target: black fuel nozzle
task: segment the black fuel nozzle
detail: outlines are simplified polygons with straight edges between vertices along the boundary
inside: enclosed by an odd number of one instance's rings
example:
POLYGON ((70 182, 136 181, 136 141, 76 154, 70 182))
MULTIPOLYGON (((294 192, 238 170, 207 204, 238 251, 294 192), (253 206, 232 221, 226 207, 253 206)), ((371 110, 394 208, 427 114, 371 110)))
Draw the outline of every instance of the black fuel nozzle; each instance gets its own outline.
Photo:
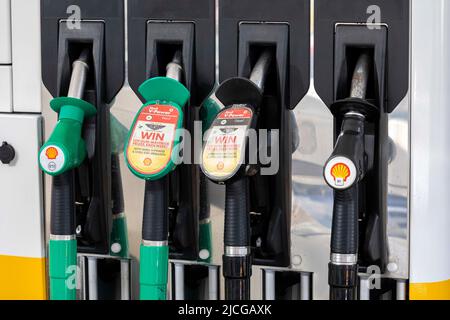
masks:
POLYGON ((249 200, 248 170, 249 166, 246 160, 249 150, 248 131, 255 128, 263 95, 265 82, 272 59, 272 53, 267 49, 261 54, 248 79, 244 78, 233 78, 226 81, 216 89, 216 97, 225 107, 216 117, 209 131, 206 135, 206 143, 204 147, 202 158, 202 170, 208 178, 214 182, 225 184, 226 188, 224 235, 225 252, 223 256, 223 274, 225 278, 225 299, 230 300, 250 300, 250 282, 252 265, 249 200))
POLYGON ((377 108, 366 101, 366 95, 371 63, 370 54, 362 53, 357 62, 353 76, 351 86, 350 98, 336 102, 332 107, 333 112, 341 126, 340 134, 337 139, 333 153, 327 162, 324 169, 324 176, 327 183, 334 191, 334 199, 331 241, 331 259, 329 267, 330 300, 353 300, 357 298, 356 293, 358 274, 358 253, 359 237, 358 232, 359 217, 360 185, 363 181, 367 170, 367 159, 365 141, 366 122, 371 119, 377 111, 377 108))

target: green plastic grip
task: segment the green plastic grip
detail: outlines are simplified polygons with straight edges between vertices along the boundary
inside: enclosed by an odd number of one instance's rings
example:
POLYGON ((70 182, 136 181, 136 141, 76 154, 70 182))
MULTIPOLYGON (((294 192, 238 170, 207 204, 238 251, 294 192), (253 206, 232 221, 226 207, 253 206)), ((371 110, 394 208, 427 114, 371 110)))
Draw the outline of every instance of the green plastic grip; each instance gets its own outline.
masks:
POLYGON ((169 250, 168 246, 155 247, 149 246, 141 245, 140 252, 140 300, 167 300, 168 267, 169 255, 169 250))
POLYGON ((51 108, 59 114, 59 119, 50 137, 41 149, 39 153, 39 163, 42 170, 48 174, 54 176, 59 175, 81 165, 87 154, 84 140, 82 138, 82 130, 84 119, 92 116, 96 114, 96 110, 94 106, 83 100, 75 98, 65 97, 53 99, 50 103, 51 108))
POLYGON ((76 300, 77 272, 77 243, 75 239, 71 240, 50 240, 49 245, 49 267, 50 289, 50 300, 76 300))

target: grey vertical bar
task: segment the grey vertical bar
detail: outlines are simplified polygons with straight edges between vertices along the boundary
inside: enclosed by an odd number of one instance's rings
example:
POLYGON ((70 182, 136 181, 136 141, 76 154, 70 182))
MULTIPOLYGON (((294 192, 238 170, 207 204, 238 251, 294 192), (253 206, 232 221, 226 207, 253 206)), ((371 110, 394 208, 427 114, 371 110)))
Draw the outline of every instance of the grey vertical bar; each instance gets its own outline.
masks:
POLYGON ((303 300, 311 300, 311 287, 310 289, 311 284, 311 280, 312 274, 310 273, 301 273, 300 278, 300 299, 303 300))
POLYGON ((369 279, 366 277, 361 277, 360 280, 360 299, 358 300, 362 300, 366 301, 370 300, 370 288, 369 279))
POLYGON ((120 261, 121 267, 121 300, 130 300, 130 261, 128 260, 122 260, 120 261))
POLYGON ((216 266, 209 266, 208 269, 208 284, 209 296, 209 300, 219 300, 219 291, 218 284, 219 280, 218 267, 216 266))
POLYGON ((275 300, 276 297, 275 292, 275 271, 266 269, 265 271, 264 269, 264 274, 265 280, 264 278, 265 287, 264 285, 265 300, 271 301, 275 300))
POLYGON ((80 255, 77 258, 78 265, 77 276, 77 286, 80 285, 77 289, 77 300, 86 300, 86 279, 85 274, 86 270, 85 265, 85 257, 80 255))
POLYGON ((175 293, 175 300, 184 300, 184 272, 184 265, 180 263, 174 263, 175 273, 174 281, 175 293))
POLYGON ((406 284, 406 280, 397 280, 396 287, 396 300, 406 300, 406 292, 407 288, 406 284))
POLYGON ((97 259, 94 257, 88 257, 88 294, 89 300, 98 300, 98 293, 97 278, 98 280, 97 273, 97 259))

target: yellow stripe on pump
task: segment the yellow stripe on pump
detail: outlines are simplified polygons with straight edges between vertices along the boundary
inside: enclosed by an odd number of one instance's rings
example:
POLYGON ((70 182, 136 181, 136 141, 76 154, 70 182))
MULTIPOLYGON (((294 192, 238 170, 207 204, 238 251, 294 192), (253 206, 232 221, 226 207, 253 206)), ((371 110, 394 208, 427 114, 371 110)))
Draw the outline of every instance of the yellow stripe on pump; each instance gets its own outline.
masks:
POLYGON ((410 300, 450 300, 450 280, 445 281, 430 283, 416 283, 410 284, 410 300))
POLYGON ((44 300, 47 298, 46 279, 46 262, 45 258, 36 258, 9 256, 0 255, 0 300, 44 300))

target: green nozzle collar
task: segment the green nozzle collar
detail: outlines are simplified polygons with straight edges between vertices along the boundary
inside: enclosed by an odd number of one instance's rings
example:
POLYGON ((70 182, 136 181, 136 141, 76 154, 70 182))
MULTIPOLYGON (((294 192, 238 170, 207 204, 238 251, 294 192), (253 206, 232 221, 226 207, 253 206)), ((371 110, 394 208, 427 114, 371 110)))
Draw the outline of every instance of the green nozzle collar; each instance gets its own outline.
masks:
POLYGON ((190 94, 187 88, 179 82, 173 79, 165 77, 156 77, 146 81, 139 87, 139 91, 146 101, 165 101, 172 102, 180 106, 185 106, 190 98, 190 94))
POLYGON ((72 119, 81 122, 83 122, 84 117, 93 117, 96 113, 96 108, 91 104, 81 99, 74 98, 68 97, 60 97, 54 99, 50 101, 50 106, 54 111, 63 115, 67 119, 72 119), (82 118, 80 112, 84 113, 83 114, 82 118))
POLYGON ((59 114, 59 118, 60 120, 65 119, 69 119, 77 121, 81 123, 83 123, 85 113, 81 108, 69 105, 65 106, 61 107, 59 114))

